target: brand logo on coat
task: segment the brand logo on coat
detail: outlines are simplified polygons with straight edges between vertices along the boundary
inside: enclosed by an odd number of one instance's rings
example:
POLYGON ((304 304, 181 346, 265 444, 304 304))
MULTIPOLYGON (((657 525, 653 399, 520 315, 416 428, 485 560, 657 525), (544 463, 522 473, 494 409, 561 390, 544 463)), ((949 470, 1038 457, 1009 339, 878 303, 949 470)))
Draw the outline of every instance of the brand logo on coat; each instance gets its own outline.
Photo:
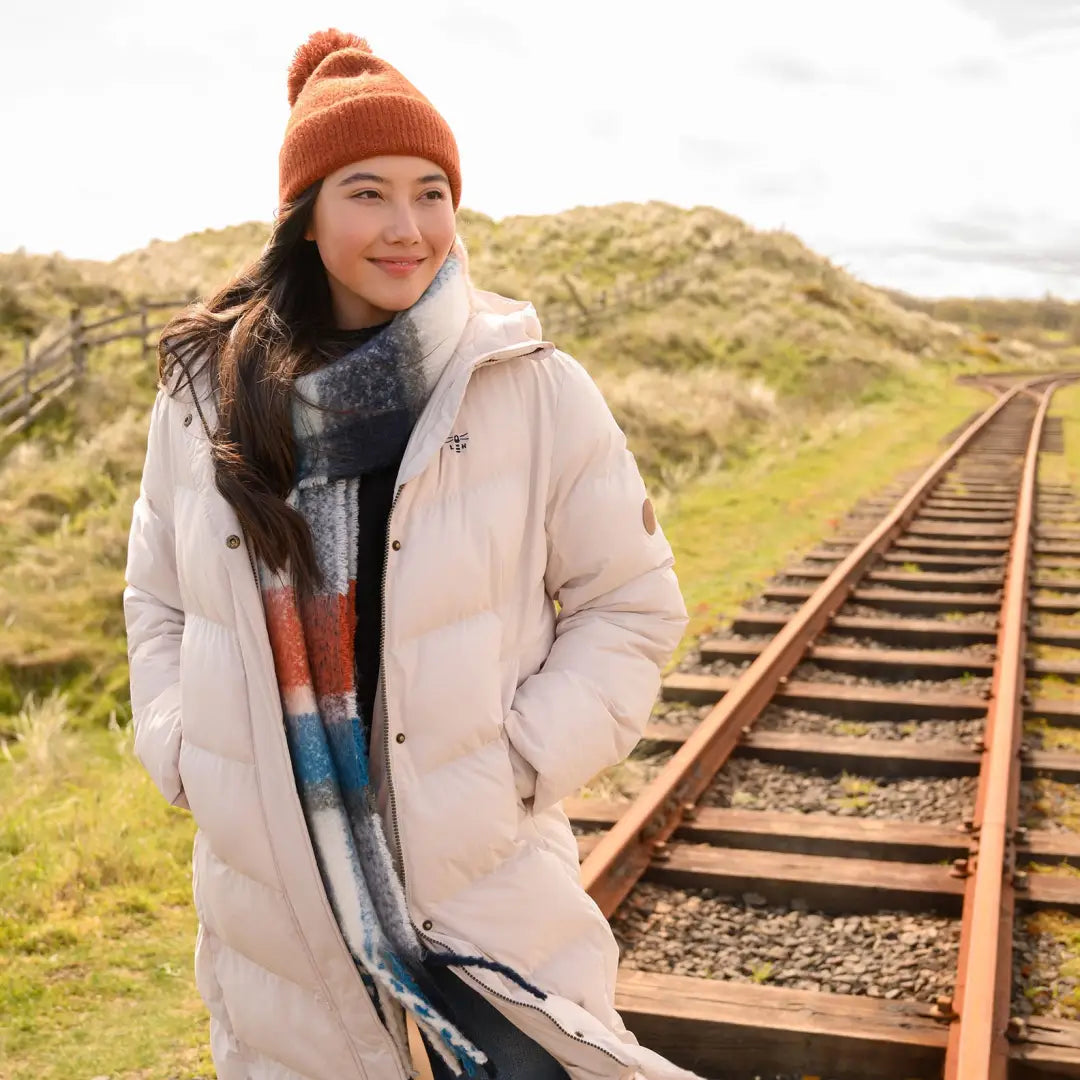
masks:
POLYGON ((450 435, 445 441, 445 445, 449 446, 454 452, 459 454, 464 452, 467 447, 469 440, 469 432, 462 432, 464 433, 450 435))

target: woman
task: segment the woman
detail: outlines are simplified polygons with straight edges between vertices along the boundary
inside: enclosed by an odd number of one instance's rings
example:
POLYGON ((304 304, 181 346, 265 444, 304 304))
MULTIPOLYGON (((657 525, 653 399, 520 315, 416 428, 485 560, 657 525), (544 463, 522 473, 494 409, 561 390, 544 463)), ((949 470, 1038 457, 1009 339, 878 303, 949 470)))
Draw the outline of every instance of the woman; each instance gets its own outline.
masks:
POLYGON ((543 340, 532 306, 472 288, 453 219, 461 197, 457 148, 446 122, 411 84, 354 36, 326 30, 299 48, 289 72, 290 117, 280 155, 280 207, 271 240, 258 260, 211 300, 180 315, 165 330, 142 485, 132 516, 125 595, 136 753, 166 798, 195 815, 196 982, 211 1014, 211 1045, 220 1080, 394 1080, 412 1073, 405 1017, 417 1023, 437 1077, 490 1075, 520 1080, 691 1076, 635 1043, 613 1008, 617 948, 607 923, 580 885, 575 842, 559 801, 634 746, 686 620, 671 557, 622 434, 584 368, 543 340))

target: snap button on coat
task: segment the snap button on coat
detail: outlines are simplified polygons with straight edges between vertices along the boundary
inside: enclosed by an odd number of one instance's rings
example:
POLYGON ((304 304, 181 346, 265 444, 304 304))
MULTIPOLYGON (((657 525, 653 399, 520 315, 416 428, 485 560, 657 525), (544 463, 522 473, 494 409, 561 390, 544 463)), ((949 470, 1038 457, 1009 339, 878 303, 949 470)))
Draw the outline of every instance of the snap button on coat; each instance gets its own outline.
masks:
POLYGON ((642 513, 643 522, 646 532, 651 536, 655 534, 657 526, 657 521, 654 509, 650 499, 646 498, 643 504, 642 513))
POLYGON ((400 744, 404 742, 406 737, 405 737, 404 733, 398 733, 396 737, 396 742, 400 744))
POLYGON ((225 542, 230 549, 235 549, 239 547, 241 542, 240 537, 235 534, 230 534, 225 542))
POLYGON ((189 413, 184 416, 183 423, 185 427, 190 425, 192 421, 192 414, 189 413))
POLYGON ((401 546, 401 542, 398 540, 394 540, 391 545, 392 549, 396 551, 400 550, 401 546))

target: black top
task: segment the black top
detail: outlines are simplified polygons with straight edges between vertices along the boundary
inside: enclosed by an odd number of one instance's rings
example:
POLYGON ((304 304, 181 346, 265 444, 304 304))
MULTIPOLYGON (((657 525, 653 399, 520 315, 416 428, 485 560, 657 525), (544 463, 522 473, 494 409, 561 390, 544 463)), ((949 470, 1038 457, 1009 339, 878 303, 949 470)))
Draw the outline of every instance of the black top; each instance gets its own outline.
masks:
POLYGON ((354 643, 357 702, 363 708, 364 721, 370 726, 381 659, 381 629, 384 573, 389 512, 392 504, 399 462, 361 477, 358 495, 359 514, 356 595, 357 622, 354 643))
MULTIPOLYGON (((386 550, 388 522, 400 460, 399 456, 391 465, 360 475, 358 489, 358 538, 356 592, 355 598, 357 619, 354 640, 355 679, 358 707, 369 732, 381 660, 382 589, 386 550)), ((322 344, 336 356, 341 356, 372 338, 389 323, 384 323, 377 326, 355 330, 337 331, 322 344)))

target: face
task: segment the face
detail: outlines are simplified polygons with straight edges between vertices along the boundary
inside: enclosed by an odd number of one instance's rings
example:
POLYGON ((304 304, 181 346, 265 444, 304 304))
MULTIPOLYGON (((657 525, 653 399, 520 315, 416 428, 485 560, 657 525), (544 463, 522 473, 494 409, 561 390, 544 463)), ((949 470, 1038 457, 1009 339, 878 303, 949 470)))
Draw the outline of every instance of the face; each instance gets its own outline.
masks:
POLYGON ((450 186, 442 167, 419 157, 387 155, 357 161, 326 176, 317 197, 305 239, 315 241, 328 278, 336 324, 339 329, 357 329, 387 321, 397 312, 412 306, 431 283, 454 243, 456 228, 450 186))

